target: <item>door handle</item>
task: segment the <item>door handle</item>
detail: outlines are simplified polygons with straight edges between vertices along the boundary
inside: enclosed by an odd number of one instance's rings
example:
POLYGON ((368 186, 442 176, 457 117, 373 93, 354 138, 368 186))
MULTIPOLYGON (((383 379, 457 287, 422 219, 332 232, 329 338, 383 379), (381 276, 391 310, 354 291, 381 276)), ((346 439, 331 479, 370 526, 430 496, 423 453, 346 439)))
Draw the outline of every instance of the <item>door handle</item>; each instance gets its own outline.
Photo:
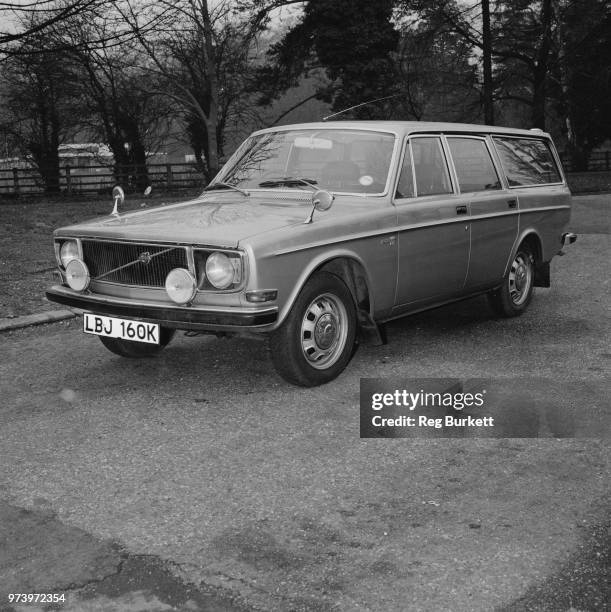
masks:
POLYGON ((467 207, 466 205, 456 206, 456 213, 459 215, 467 214, 467 207))
POLYGON ((508 207, 511 208, 516 208, 517 204, 517 199, 513 198, 515 199, 511 199, 507 200, 508 207))

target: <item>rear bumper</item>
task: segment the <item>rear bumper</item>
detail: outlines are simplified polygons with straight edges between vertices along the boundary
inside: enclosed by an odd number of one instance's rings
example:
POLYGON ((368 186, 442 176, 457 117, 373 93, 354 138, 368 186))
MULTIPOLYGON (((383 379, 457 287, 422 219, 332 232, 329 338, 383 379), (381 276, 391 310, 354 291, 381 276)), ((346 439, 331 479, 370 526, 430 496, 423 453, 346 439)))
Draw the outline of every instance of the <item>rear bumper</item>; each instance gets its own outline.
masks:
POLYGON ((57 285, 46 291, 46 296, 50 301, 102 315, 122 317, 140 321, 155 322, 165 327, 199 331, 267 331, 272 329, 278 318, 278 307, 269 307, 262 309, 224 309, 216 307, 203 309, 198 308, 163 306, 151 303, 135 303, 104 296, 88 295, 77 293, 68 288, 57 285))

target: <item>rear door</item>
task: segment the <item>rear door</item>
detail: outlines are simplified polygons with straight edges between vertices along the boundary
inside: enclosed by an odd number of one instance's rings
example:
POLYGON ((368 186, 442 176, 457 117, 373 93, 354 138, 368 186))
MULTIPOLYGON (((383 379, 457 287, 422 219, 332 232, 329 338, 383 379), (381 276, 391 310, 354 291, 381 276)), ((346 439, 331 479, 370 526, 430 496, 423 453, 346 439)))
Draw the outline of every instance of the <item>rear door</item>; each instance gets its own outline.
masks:
POLYGON ((496 284, 502 279, 508 259, 518 232, 519 216, 518 196, 502 186, 499 172, 495 165, 488 139, 482 136, 448 135, 447 140, 462 200, 467 204, 470 210, 471 232, 471 243, 469 267, 466 284, 466 290, 470 291, 496 284))
POLYGON ((396 310, 404 310, 431 302, 438 302, 459 294, 463 288, 467 272, 469 257, 469 221, 468 208, 459 199, 454 192, 441 134, 410 136, 405 147, 399 179, 394 200, 397 211, 398 225, 398 273, 395 306, 396 310))

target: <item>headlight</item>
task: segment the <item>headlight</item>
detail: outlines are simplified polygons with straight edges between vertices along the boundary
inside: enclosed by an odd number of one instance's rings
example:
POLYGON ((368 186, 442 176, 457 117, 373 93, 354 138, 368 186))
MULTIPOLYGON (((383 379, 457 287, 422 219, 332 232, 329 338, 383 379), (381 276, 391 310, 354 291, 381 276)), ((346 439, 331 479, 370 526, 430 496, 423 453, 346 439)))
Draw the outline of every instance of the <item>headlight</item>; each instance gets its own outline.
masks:
POLYGON ((66 266, 66 281, 71 288, 76 291, 84 291, 89 286, 90 278, 88 269, 85 263, 76 257, 75 259, 70 260, 66 266))
POLYGON ((205 268, 207 280, 217 289, 225 289, 235 282, 236 271, 230 259, 224 253, 218 252, 213 252, 207 259, 205 268))
POLYGON ((78 243, 74 240, 65 240, 61 246, 60 251, 60 262, 65 269, 70 261, 79 258, 79 252, 78 243))
POLYGON ((175 303, 183 305, 191 302, 194 297, 197 290, 197 284, 195 279, 189 271, 183 268, 175 268, 169 272, 166 278, 165 285, 166 291, 168 295, 175 303))

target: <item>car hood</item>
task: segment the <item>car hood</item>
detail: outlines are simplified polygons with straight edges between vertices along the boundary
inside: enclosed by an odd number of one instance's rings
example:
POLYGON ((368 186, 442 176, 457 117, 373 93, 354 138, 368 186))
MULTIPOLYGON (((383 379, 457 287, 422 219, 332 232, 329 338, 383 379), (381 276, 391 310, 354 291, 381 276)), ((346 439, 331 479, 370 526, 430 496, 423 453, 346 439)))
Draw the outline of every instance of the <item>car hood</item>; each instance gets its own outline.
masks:
POLYGON ((309 197, 286 198, 282 202, 260 198, 228 197, 224 195, 213 197, 205 195, 196 200, 96 219, 56 230, 56 235, 112 239, 197 244, 224 247, 236 247, 240 241, 254 235, 284 227, 303 223, 309 211, 309 197))

